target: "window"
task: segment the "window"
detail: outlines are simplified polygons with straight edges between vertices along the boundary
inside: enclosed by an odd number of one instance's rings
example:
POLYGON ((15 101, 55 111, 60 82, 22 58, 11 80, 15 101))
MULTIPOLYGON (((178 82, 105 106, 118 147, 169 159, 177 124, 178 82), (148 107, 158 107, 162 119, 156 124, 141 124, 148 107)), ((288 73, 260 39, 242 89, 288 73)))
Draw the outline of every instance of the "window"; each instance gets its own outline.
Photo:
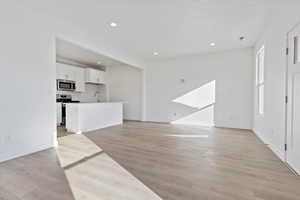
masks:
POLYGON ((265 87, 264 72, 264 54, 265 56, 264 45, 258 52, 256 56, 256 91, 257 97, 258 113, 262 115, 263 113, 264 115, 264 91, 265 87))

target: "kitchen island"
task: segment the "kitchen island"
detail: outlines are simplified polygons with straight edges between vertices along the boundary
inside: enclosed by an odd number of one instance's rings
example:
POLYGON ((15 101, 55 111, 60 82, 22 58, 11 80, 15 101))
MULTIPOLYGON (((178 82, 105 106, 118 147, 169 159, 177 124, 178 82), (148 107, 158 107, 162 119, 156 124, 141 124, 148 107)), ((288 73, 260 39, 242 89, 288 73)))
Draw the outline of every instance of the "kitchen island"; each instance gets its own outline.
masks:
POLYGON ((108 102, 104 103, 66 103, 66 127, 68 132, 72 132, 80 134, 80 133, 85 132, 91 131, 115 125, 119 125, 123 123, 123 104, 120 102, 108 102))

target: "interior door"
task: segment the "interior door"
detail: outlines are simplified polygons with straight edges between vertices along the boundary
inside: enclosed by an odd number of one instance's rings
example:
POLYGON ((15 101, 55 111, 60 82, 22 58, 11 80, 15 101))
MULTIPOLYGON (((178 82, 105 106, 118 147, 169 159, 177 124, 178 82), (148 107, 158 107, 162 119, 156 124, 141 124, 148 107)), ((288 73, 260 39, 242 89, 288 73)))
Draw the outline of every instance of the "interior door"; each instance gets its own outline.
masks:
POLYGON ((287 163, 300 175, 300 24, 290 32, 288 36, 289 50, 288 62, 287 77, 287 93, 288 97, 287 110, 287 150, 286 155, 287 163))

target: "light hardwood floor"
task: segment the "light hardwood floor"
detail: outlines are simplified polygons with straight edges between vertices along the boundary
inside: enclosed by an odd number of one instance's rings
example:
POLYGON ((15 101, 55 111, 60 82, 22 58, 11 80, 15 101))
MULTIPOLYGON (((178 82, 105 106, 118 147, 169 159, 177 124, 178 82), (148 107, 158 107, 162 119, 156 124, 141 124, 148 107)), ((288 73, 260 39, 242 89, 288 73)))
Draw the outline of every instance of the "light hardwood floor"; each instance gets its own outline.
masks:
POLYGON ((75 133, 66 132, 68 131, 64 128, 66 127, 61 126, 57 126, 57 136, 58 138, 70 135, 74 134, 75 133))
POLYGON ((74 200, 73 196, 63 170, 60 166, 56 155, 56 151, 52 149, 16 159, 11 161, 0 163, 0 200, 74 200))
POLYGON ((59 146, 56 148, 61 166, 65 169, 65 173, 71 189, 74 195, 75 200, 132 200, 162 200, 158 196, 142 183, 117 163, 105 153, 95 144, 85 136, 73 134, 68 136, 62 137, 58 139, 59 146))
POLYGON ((115 160, 165 200, 249 200, 300 200, 300 179, 296 176, 250 131, 214 128, 210 129, 195 127, 148 123, 128 122, 122 125, 85 134, 115 160))
MULTIPOLYGON (((157 194, 164 200, 267 200, 300 200, 300 180, 250 131, 229 129, 207 128, 136 122, 127 122, 123 125, 104 129, 84 134, 95 143, 107 154, 157 194)), ((40 199, 67 200, 73 198, 62 170, 59 166, 54 150, 49 150, 0 164, 0 200, 14 200, 24 199, 36 200, 40 199)))

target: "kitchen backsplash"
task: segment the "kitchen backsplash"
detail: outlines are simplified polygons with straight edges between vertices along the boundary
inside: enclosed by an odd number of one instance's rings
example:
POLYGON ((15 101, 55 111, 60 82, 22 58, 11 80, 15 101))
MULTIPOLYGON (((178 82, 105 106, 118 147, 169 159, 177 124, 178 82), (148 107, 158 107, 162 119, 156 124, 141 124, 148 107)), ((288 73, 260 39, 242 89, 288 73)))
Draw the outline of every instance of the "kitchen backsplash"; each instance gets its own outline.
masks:
POLYGON ((103 102, 107 101, 106 88, 104 85, 98 85, 86 84, 85 87, 85 92, 75 92, 61 91, 57 91, 57 94, 65 94, 72 95, 72 100, 83 102, 99 102, 97 101, 103 102))

